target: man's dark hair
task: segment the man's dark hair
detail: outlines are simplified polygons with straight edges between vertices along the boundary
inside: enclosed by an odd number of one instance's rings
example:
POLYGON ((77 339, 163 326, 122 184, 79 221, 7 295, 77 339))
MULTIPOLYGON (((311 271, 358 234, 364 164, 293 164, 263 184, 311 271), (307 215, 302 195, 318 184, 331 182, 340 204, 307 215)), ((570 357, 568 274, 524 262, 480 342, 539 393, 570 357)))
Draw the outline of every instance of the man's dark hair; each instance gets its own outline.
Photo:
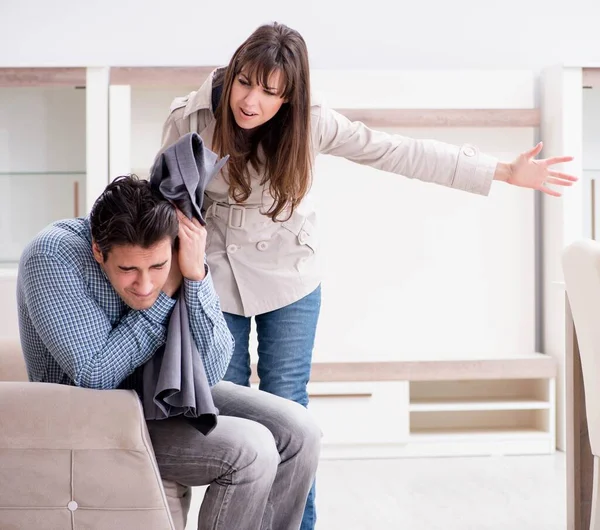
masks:
POLYGON ((106 260, 113 246, 126 245, 131 245, 148 248, 167 237, 174 243, 178 233, 178 221, 174 207, 157 191, 152 189, 149 182, 141 179, 134 175, 120 176, 109 184, 93 205, 90 215, 91 230, 92 236, 106 260))

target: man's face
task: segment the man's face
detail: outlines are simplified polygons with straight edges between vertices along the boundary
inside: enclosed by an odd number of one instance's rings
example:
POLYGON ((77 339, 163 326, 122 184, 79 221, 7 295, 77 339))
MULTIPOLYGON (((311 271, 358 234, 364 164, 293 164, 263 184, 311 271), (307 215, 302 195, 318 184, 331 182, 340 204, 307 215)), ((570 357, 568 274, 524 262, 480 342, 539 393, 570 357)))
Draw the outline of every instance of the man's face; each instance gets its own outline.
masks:
POLYGON ((93 251, 95 259, 101 266, 116 292, 129 307, 136 310, 143 310, 148 309, 154 304, 167 280, 170 269, 172 253, 172 244, 171 239, 167 237, 149 248, 143 248, 139 246, 127 245, 114 246, 104 260, 101 252, 94 242, 93 251))

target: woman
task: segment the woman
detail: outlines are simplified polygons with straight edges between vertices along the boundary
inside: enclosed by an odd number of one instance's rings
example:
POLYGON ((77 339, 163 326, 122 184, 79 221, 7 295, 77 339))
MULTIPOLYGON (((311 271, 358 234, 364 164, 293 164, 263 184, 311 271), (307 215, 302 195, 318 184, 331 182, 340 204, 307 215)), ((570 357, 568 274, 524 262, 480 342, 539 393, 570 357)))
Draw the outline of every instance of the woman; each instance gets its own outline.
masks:
MULTIPOLYGON (((570 157, 534 160, 541 150, 541 143, 511 163, 500 163, 471 146, 458 147, 433 141, 416 140, 374 131, 357 122, 351 122, 311 97, 307 48, 301 35, 283 24, 262 25, 238 48, 228 66, 216 70, 199 90, 174 101, 163 131, 163 149, 190 131, 198 132, 206 144, 221 156, 230 155, 228 165, 208 186, 206 193, 207 257, 226 319, 236 342, 235 351, 225 379, 248 386, 251 372, 248 348, 251 318, 255 317, 258 339, 258 372, 261 389, 306 405, 308 401, 306 386, 309 379, 313 346, 320 305, 320 277, 316 259, 318 254, 315 213, 310 204, 309 193, 315 157, 320 153, 336 155, 383 170, 480 194, 487 194, 493 180, 501 180, 513 185, 536 189, 555 197, 561 194, 546 185, 569 186, 577 178, 549 169, 553 164, 569 161, 570 157)), ((314 528, 314 490, 309 496, 301 530, 314 528)))

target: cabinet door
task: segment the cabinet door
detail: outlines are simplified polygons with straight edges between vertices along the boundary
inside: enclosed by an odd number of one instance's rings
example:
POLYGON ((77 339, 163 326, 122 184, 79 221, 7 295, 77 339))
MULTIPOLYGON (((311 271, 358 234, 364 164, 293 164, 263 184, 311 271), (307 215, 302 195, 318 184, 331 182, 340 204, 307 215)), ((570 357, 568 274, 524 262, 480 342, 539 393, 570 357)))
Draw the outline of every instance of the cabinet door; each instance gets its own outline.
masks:
POLYGON ((378 444, 406 443, 408 437, 408 381, 394 382, 316 383, 309 383, 308 388, 310 398, 309 409, 315 417, 323 432, 323 445, 378 444))
POLYGON ((0 224, 2 235, 2 245, 0 245, 0 263, 17 263, 24 247, 38 232, 54 221, 78 216, 85 197, 85 173, 8 173, 0 175, 0 224))
POLYGON ((86 91, 68 87, 12 87, 0 89, 0 263, 11 266, 17 262, 25 245, 41 230, 53 221, 76 216, 84 211, 86 152, 86 91))

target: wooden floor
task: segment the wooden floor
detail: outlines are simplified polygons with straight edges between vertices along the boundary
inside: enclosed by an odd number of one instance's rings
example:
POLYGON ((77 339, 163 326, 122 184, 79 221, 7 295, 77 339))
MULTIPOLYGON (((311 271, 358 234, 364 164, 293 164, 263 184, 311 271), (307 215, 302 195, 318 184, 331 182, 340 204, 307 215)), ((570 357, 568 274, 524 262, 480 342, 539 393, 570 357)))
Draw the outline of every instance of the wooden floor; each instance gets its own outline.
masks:
MULTIPOLYGON (((318 517, 317 530, 566 530, 565 454, 558 453, 550 456, 525 456, 380 460, 324 461, 320 464, 317 483, 318 517)), ((199 489, 192 503, 192 514, 197 512, 203 491, 199 489)), ((187 530, 195 530, 196 526, 191 514, 187 530)))

